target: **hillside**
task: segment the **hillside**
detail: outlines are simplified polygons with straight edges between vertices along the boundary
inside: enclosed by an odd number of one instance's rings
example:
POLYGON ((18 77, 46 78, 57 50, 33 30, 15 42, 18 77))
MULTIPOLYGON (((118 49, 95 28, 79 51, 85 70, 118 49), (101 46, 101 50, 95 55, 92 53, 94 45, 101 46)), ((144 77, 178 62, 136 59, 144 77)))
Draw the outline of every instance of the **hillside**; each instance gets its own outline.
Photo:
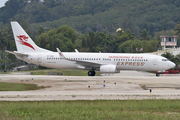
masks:
POLYGON ((178 14, 180 11, 180 1, 178 0, 117 0, 58 0, 55 1, 51 0, 43 0, 46 2, 38 2, 38 0, 31 0, 31 3, 27 3, 28 0, 9 0, 5 5, 5 7, 0 8, 0 21, 4 24, 9 24, 9 21, 14 20, 21 22, 25 22, 31 24, 35 30, 36 26, 42 25, 49 28, 55 27, 56 28, 64 24, 68 25, 73 28, 77 31, 83 33, 94 31, 96 32, 98 31, 100 32, 105 30, 109 33, 114 33, 117 28, 122 28, 126 30, 129 29, 134 32, 137 37, 141 31, 145 28, 152 36, 154 33, 159 31, 173 29, 180 19, 178 14))

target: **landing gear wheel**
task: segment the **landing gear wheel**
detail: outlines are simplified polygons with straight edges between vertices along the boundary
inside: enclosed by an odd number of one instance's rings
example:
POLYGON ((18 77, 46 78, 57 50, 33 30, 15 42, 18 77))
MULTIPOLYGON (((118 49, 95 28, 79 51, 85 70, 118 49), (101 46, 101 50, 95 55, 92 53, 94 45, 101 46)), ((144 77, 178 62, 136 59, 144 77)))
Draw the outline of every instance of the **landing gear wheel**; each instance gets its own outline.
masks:
POLYGON ((92 71, 93 75, 91 76, 95 76, 96 72, 95 74, 95 71, 92 71))
POLYGON ((159 77, 161 75, 158 73, 156 73, 156 76, 159 77))
POLYGON ((88 76, 95 76, 95 71, 94 71, 90 70, 92 71, 88 71, 88 76))

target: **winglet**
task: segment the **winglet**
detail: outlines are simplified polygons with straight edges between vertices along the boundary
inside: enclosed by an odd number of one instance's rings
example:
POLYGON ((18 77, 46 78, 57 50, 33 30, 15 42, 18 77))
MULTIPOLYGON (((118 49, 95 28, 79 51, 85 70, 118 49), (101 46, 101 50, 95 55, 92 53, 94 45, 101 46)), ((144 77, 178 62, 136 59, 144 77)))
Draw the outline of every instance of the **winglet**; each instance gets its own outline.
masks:
POLYGON ((60 48, 56 48, 59 54, 61 59, 67 59, 62 53, 59 49, 60 48))
POLYGON ((80 53, 79 52, 76 48, 75 51, 76 53, 80 53))

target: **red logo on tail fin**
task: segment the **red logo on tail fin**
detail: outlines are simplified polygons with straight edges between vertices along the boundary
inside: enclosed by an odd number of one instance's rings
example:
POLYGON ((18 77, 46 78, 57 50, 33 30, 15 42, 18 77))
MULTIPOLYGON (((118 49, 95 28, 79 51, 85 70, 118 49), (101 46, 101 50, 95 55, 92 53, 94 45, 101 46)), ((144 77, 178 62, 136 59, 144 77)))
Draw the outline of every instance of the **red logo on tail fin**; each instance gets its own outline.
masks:
POLYGON ((20 38, 19 39, 18 42, 19 40, 20 44, 27 46, 35 50, 35 48, 31 45, 28 43, 27 44, 28 39, 29 38, 24 35, 20 35, 16 37, 20 38))

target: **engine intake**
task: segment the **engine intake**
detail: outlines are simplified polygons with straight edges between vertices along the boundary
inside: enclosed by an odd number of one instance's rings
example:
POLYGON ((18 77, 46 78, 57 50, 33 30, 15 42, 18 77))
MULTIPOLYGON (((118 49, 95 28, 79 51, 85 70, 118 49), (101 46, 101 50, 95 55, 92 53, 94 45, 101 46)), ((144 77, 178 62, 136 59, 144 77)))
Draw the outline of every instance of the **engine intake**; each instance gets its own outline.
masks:
POLYGON ((116 65, 104 65, 100 66, 100 72, 103 73, 115 73, 119 72, 116 67, 116 65))

